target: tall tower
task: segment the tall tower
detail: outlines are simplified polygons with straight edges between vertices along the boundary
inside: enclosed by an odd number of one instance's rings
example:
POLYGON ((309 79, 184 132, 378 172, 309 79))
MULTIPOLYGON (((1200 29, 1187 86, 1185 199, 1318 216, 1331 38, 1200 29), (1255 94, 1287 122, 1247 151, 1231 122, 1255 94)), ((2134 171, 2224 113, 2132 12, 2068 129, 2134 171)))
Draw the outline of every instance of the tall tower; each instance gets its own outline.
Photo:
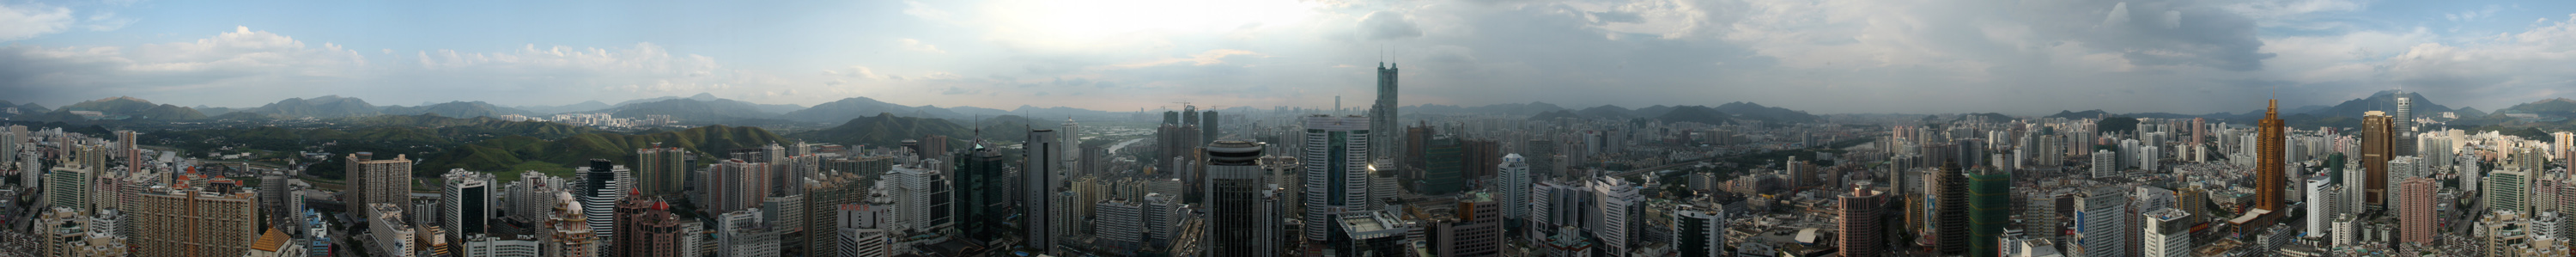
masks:
MULTIPOLYGON (((1368 114, 1369 122, 1369 130, 1387 134, 1382 137, 1372 138, 1370 153, 1372 154, 1370 160, 1398 158, 1405 151, 1400 143, 1402 138, 1398 113, 1398 70, 1392 63, 1377 68, 1377 84, 1376 91, 1377 97, 1368 114)), ((1403 163, 1410 160, 1399 160, 1394 163, 1403 163)))
POLYGON ((1057 133, 1053 130, 1039 129, 1029 131, 1024 144, 1024 164, 1022 168, 1023 187, 1027 195, 1023 197, 1025 214, 1024 235, 1030 247, 1040 249, 1053 249, 1054 235, 1061 234, 1061 231, 1052 231, 1051 216, 1054 210, 1050 198, 1060 189, 1056 177, 1061 175, 1061 143, 1057 133))
POLYGON ((2389 176, 2389 162, 2395 157, 2393 153, 2394 133, 2392 119, 2383 112, 2370 110, 2363 115, 2361 137, 2361 163, 2367 174, 2362 180, 2364 188, 2363 194, 2364 204, 2374 209, 2385 209, 2387 204, 2392 203, 2388 196, 2389 176))
POLYGON ((2411 97, 2405 92, 2395 92, 2396 107, 2392 130, 2395 134, 2394 153, 2398 156, 2415 156, 2416 149, 2414 140, 2415 128, 2413 121, 2411 97))
MULTIPOLYGON (((1369 198, 1368 171, 1373 136, 1369 119, 1356 116, 1337 117, 1326 115, 1305 117, 1304 126, 1306 130, 1303 162, 1305 166, 1303 201, 1305 207, 1304 224, 1337 224, 1337 215, 1345 211, 1362 210, 1369 198)), ((1304 237, 1310 242, 1325 242, 1341 228, 1327 225, 1320 229, 1303 229, 1304 237)))
POLYGON ((1220 126, 1220 114, 1216 111, 1212 109, 1211 110, 1203 111, 1200 117, 1199 126, 1202 135, 1199 139, 1201 144, 1207 143, 1211 143, 1219 139, 1222 133, 1220 126))
POLYGON ((1201 241, 1207 243, 1206 253, 1212 256, 1265 256, 1277 253, 1277 249, 1268 247, 1279 240, 1259 233, 1277 219, 1263 219, 1261 190, 1265 188, 1264 173, 1257 162, 1264 149, 1263 145, 1242 141, 1218 141, 1205 147, 1206 169, 1208 182, 1204 183, 1206 195, 1202 197, 1209 207, 1206 235, 1201 241))
POLYGON ((2277 114, 2277 100, 2269 100, 2264 117, 2258 123, 2259 145, 2256 153, 2257 161, 2255 172, 2257 188, 2255 208, 2273 211, 2254 222, 2253 228, 2267 228, 2274 218, 2284 214, 2287 210, 2283 208, 2285 186, 2288 182, 2284 173, 2286 163, 2284 153, 2285 127, 2277 114))

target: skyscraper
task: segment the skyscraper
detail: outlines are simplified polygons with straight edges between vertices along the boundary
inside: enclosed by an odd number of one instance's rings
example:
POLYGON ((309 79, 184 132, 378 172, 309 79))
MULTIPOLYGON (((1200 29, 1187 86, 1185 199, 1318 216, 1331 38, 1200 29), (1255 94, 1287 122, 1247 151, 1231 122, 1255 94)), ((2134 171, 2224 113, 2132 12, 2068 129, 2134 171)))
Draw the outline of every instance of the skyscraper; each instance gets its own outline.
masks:
POLYGON ((2399 215, 2398 243, 2420 243, 2428 245, 2434 243, 2437 219, 2433 205, 2435 204, 2434 191, 2439 187, 2436 180, 2424 177, 2412 177, 2400 183, 2402 204, 2398 205, 2404 207, 2397 211, 2399 215))
MULTIPOLYGON (((1515 221, 1520 221, 1528 218, 1532 176, 1530 166, 1524 157, 1518 154, 1509 154, 1503 157, 1502 164, 1499 168, 1496 185, 1501 206, 1504 219, 1515 221)), ((1517 229, 1521 223, 1517 222, 1506 223, 1506 229, 1517 229)))
POLYGON ((1209 144, 1204 152, 1209 163, 1204 167, 1208 175, 1203 198, 1208 205, 1207 235, 1201 239, 1209 244, 1205 253, 1212 256, 1262 256, 1274 254, 1278 250, 1261 246, 1274 246, 1277 239, 1261 235, 1262 228, 1276 220, 1262 220, 1260 190, 1265 188, 1264 175, 1257 162, 1264 149, 1262 145, 1249 142, 1225 140, 1209 144))
POLYGON ((2002 237, 2004 228, 2011 224, 2012 207, 2011 192, 2012 175, 2008 171, 1997 169, 1981 169, 1967 175, 1968 183, 1968 250, 1969 256, 1994 256, 2000 254, 1998 239, 2002 237))
POLYGON ((439 220, 444 228, 452 233, 445 233, 450 242, 463 243, 466 235, 491 233, 489 221, 496 219, 494 207, 496 199, 491 186, 494 178, 491 174, 455 169, 443 175, 445 182, 441 191, 439 220))
POLYGON ((2416 156, 2415 130, 2412 113, 2413 105, 2407 92, 2394 93, 2397 107, 2392 118, 2392 130, 2394 134, 2393 150, 2394 156, 2416 156))
POLYGON ((1221 126, 1219 113, 1212 109, 1211 110, 1203 111, 1200 117, 1199 126, 1201 133, 1200 140, 1213 142, 1221 137, 1223 132, 1221 126))
POLYGON ((652 147, 638 150, 638 159, 633 170, 633 176, 637 178, 637 184, 632 187, 641 190, 645 195, 658 196, 681 193, 690 170, 686 159, 690 155, 687 149, 675 147, 665 147, 657 142, 652 147))
POLYGON ((1075 120, 1068 117, 1059 130, 1061 139, 1060 148, 1064 150, 1058 153, 1069 176, 1078 176, 1092 172, 1084 168, 1086 161, 1083 154, 1081 127, 1075 120))
MULTIPOLYGON (((1401 148, 1401 120, 1398 116, 1398 71, 1393 63, 1376 68, 1376 90, 1377 98, 1368 113, 1368 130, 1387 134, 1380 137, 1372 138, 1368 145, 1371 149, 1365 152, 1372 154, 1368 160, 1397 158, 1407 151, 1401 148)), ((1396 160, 1398 164, 1410 160, 1396 160)))
POLYGON ((2270 100, 2263 118, 2258 123, 2258 147, 2255 153, 2257 161, 2255 165, 2256 201, 2255 208, 2272 211, 2248 225, 2256 231, 2270 226, 2274 218, 2287 213, 2283 208, 2284 200, 2284 187, 2288 182, 2284 173, 2287 163, 2284 155, 2285 125, 2278 117, 2277 100, 2270 100))
POLYGON ((2305 196, 2307 197, 2306 206, 2307 214, 2303 216, 2305 221, 2304 232, 2310 236, 2324 236, 2330 233, 2327 226, 2331 219, 2342 209, 2338 208, 2340 198, 2335 197, 2337 192, 2328 191, 2336 184, 2327 176, 2313 176, 2307 180, 2305 196))
POLYGON ((411 180, 410 176, 413 163, 403 155, 387 160, 372 160, 372 153, 361 152, 347 156, 346 161, 347 168, 343 171, 351 178, 349 185, 353 193, 349 195, 354 201, 349 205, 360 206, 369 203, 384 203, 393 205, 407 215, 418 214, 419 210, 410 210, 409 196, 411 180))
POLYGON ((1305 211, 1303 224, 1310 224, 1303 232, 1308 241, 1323 242, 1340 233, 1339 227, 1325 224, 1338 224, 1336 216, 1347 211, 1359 210, 1368 200, 1368 164, 1373 140, 1370 119, 1359 117, 1336 117, 1325 115, 1317 115, 1304 118, 1305 140, 1305 156, 1301 159, 1306 165, 1303 198, 1305 211))
POLYGON ((1886 196, 1877 194, 1869 189, 1868 183, 1861 183, 1848 193, 1839 196, 1838 206, 1841 216, 1838 222, 1839 240, 1842 244, 1842 256, 1857 257, 1870 257, 1883 256, 1886 248, 1880 239, 1884 237, 1881 227, 1880 213, 1883 209, 1886 196))
POLYGON ((1934 197, 1936 206, 1934 216, 1938 227, 1934 231, 1934 245, 1938 251, 1944 254, 1967 254, 1970 243, 1969 219, 1968 180, 1965 172, 1961 170, 1958 163, 1944 163, 1940 171, 1934 174, 1936 187, 1934 197))
POLYGON ((1023 198, 1025 210, 1024 237, 1030 247, 1041 249, 1053 249, 1054 237, 1066 231, 1052 231, 1054 224, 1050 224, 1054 209, 1051 196, 1060 190, 1061 162, 1062 144, 1055 131, 1042 129, 1028 131, 1023 150, 1025 163, 1022 167, 1023 190, 1028 190, 1023 198))
POLYGON ((2381 111, 2368 111, 2363 115, 2361 137, 2361 164, 2368 173, 2363 179, 2364 195, 2364 204, 2373 209, 2387 209, 2387 204, 2395 202, 2388 198, 2389 174, 2389 161, 2396 157, 2393 152, 2394 130, 2391 118, 2381 111))
POLYGON ((1016 222, 1009 220, 1011 213, 1006 213, 1015 203, 1009 189, 1018 187, 1007 176, 1002 155, 993 149, 988 148, 978 142, 967 151, 954 158, 960 160, 951 176, 956 185, 955 214, 959 216, 957 228, 971 237, 986 238, 999 238, 1003 233, 1003 224, 1016 222))

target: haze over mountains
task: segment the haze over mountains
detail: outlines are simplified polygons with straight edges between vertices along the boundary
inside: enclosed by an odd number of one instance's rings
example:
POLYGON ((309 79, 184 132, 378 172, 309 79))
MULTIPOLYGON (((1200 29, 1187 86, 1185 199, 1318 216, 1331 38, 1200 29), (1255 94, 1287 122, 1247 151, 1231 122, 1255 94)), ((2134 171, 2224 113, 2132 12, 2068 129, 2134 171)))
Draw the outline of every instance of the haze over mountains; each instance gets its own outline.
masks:
MULTIPOLYGON (((389 115, 433 115, 451 117, 496 117, 510 115, 541 117, 557 114, 606 114, 621 118, 641 118, 647 115, 667 115, 687 123, 844 125, 862 118, 886 115, 905 117, 946 119, 956 123, 1009 115, 1045 120, 1069 117, 1080 119, 1124 119, 1134 117, 1129 110, 1108 111, 1063 107, 1019 106, 1008 110, 969 106, 905 105, 864 97, 855 97, 809 106, 753 103, 702 93, 686 97, 674 96, 628 100, 612 104, 596 101, 556 106, 501 106, 479 101, 456 101, 415 106, 375 105, 359 98, 328 95, 308 98, 290 98, 253 108, 182 107, 126 97, 93 100, 54 109, 31 103, 19 104, 0 102, 0 108, 17 108, 18 114, 0 113, 0 117, 24 120, 66 120, 82 117, 69 111, 100 111, 87 119, 186 120, 324 119, 389 115)), ((1633 109, 1616 105, 1570 108, 1543 102, 1468 106, 1432 104, 1405 107, 1405 112, 1414 115, 1505 115, 1539 119, 1562 118, 1633 119, 1720 124, 1733 124, 1748 121, 1772 123, 1814 122, 1824 117, 1806 112, 1748 102, 1734 102, 1715 105, 1654 105, 1633 109)), ((2311 119, 2358 118, 2363 111, 2394 109, 2397 91, 2390 90, 2328 106, 2320 105, 2283 107, 2283 116, 2311 119)), ((2113 116, 2148 118, 2208 118, 2222 120, 2250 119, 2261 115, 2258 110, 2202 114, 2146 113, 2118 113, 2101 110, 2063 111, 2043 117, 2083 118, 2113 116)), ((2576 100, 2552 99, 2503 108, 2496 112, 2576 119, 2576 100)), ((2492 113, 2471 108, 2455 109, 2423 96, 2409 92, 2419 116, 2432 117, 2448 111, 2462 117, 2486 117, 2492 113)), ((1215 110, 1223 112, 1268 111, 1272 109, 1240 106, 1215 110)), ((1347 114, 1358 114, 1359 108, 1342 110, 1347 114)))

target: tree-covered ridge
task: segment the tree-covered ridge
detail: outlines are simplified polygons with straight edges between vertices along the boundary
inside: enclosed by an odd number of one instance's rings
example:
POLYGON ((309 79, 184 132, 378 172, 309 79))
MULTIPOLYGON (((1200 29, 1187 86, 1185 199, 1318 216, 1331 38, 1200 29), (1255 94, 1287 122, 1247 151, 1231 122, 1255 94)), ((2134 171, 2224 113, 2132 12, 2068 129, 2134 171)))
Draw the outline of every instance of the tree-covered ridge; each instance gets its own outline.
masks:
POLYGON ((527 162, 540 162, 569 165, 581 163, 594 158, 608 159, 622 165, 632 165, 637 149, 651 147, 657 142, 663 146, 686 148, 706 159, 718 158, 713 153, 721 153, 735 149, 761 147, 776 143, 793 142, 761 128, 714 125, 683 130, 640 134, 588 133, 551 140, 520 136, 507 136, 474 142, 429 155, 415 170, 442 171, 457 168, 478 171, 501 172, 527 162))

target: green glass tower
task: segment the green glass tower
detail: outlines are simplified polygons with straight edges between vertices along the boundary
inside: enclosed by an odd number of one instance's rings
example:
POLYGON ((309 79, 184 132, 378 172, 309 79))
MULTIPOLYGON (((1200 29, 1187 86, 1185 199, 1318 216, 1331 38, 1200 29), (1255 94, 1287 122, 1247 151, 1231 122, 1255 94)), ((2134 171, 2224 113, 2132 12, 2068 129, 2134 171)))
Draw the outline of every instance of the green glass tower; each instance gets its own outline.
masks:
POLYGON ((2012 178, 2010 172, 1999 170, 1981 169, 1967 173, 1969 184, 1969 226, 1970 238, 1968 256, 1998 256, 1999 252, 1997 241, 2006 226, 2010 225, 2011 203, 2009 196, 2012 178))
POLYGON ((1435 136, 1427 145, 1424 156, 1426 163, 1421 187, 1417 189, 1423 194, 1430 195, 1443 195, 1458 192, 1464 189, 1466 182, 1463 163, 1464 159, 1464 149, 1456 139, 1443 136, 1435 136))

